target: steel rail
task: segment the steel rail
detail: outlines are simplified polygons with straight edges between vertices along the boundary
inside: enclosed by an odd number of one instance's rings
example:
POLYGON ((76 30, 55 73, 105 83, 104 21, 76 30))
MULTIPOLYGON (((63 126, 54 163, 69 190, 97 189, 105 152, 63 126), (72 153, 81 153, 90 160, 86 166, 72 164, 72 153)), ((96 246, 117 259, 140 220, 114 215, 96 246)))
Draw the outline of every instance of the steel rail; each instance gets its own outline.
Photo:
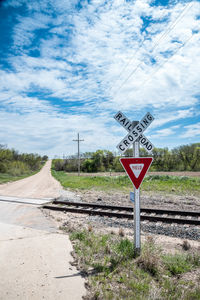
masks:
MULTIPOLYGON (((85 203, 81 202, 82 205, 79 205, 79 202, 73 202, 57 201, 53 201, 54 205, 43 205, 43 208, 46 209, 61 211, 67 212, 87 214, 92 215, 96 215, 112 217, 119 218, 133 219, 133 208, 131 207, 132 212, 127 211, 121 212, 117 211, 122 206, 101 205, 93 203, 85 203), (58 204, 63 204, 61 205, 58 204)), ((149 210, 144 212, 146 213, 157 214, 161 214, 161 216, 157 215, 144 215, 141 213, 141 221, 147 220, 153 222, 173 223, 182 224, 196 225, 200 225, 200 220, 198 219, 170 217, 170 213, 166 217, 168 210, 155 209, 157 210, 151 209, 146 209, 149 210)), ((176 215, 180 216, 179 211, 175 211, 176 215)), ((125 208, 130 208, 130 207, 122 207, 125 208)), ((199 214, 200 216, 200 211, 199 214)))
MULTIPOLYGON (((98 208, 115 210, 132 212, 133 211, 133 207, 131 206, 126 206, 108 205, 95 203, 83 202, 64 201, 58 200, 54 200, 53 203, 55 204, 70 205, 82 207, 87 207, 98 208)), ((184 211, 168 209, 167 211, 166 209, 148 208, 143 207, 140 210, 141 212, 146 213, 148 213, 165 214, 170 215, 188 216, 195 217, 200 217, 200 211, 184 211)))

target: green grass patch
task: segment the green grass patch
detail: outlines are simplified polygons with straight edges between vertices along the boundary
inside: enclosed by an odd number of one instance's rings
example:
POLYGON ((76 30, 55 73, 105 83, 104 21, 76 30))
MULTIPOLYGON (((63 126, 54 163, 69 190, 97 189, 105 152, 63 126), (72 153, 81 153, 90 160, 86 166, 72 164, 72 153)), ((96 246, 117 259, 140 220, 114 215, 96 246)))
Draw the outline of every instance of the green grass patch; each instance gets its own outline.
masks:
POLYGON ((196 177, 179 176, 159 175, 149 175, 151 176, 146 176, 143 183, 142 188, 147 191, 157 191, 172 192, 178 194, 184 194, 184 193, 200 195, 200 178, 196 177))
POLYGON ((30 172, 32 173, 23 174, 25 175, 16 176, 5 173, 0 173, 0 184, 1 184, 5 183, 19 180, 33 175, 37 173, 38 172, 30 172))
POLYGON ((52 170, 52 175, 60 182, 62 186, 66 188, 77 189, 92 189, 103 190, 120 189, 124 189, 128 186, 132 186, 127 176, 116 176, 118 177, 110 176, 88 176, 80 175, 82 176, 71 175, 68 173, 63 172, 65 171, 58 171, 52 170))
POLYGON ((187 256, 182 254, 183 255, 177 254, 173 256, 169 255, 165 255, 163 258, 163 259, 165 266, 170 273, 170 275, 179 275, 183 273, 187 272, 191 270, 193 266, 191 262, 187 259, 187 256))
POLYGON ((143 245, 141 256, 135 259, 133 253, 134 249, 133 242, 127 238, 116 234, 96 234, 90 230, 71 230, 70 238, 73 242, 76 258, 80 268, 87 275, 90 292, 89 299, 143 299, 161 299, 166 300, 171 299, 176 300, 183 299, 200 299, 200 290, 195 283, 188 282, 181 279, 180 275, 196 269, 199 265, 199 256, 196 252, 182 255, 163 255, 161 250, 155 244, 153 240, 149 240, 143 245))
MULTIPOLYGON (((109 191, 110 190, 114 190, 129 191, 133 186, 129 179, 127 175, 117 176, 85 176, 82 173, 81 176, 71 175, 62 171, 58 171, 52 170, 52 174, 61 184, 65 188, 89 190, 92 189, 109 191)), ((141 186, 143 191, 148 191, 165 192, 177 194, 187 194, 200 195, 200 178, 192 177, 183 177, 163 175, 149 175, 151 176, 146 176, 141 186)))

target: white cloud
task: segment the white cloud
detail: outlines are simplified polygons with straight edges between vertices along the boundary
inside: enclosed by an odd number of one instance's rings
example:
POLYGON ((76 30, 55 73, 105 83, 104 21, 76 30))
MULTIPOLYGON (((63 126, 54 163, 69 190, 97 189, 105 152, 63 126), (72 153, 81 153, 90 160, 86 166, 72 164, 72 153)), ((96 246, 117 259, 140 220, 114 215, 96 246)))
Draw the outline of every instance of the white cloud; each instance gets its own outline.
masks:
POLYGON ((157 138, 162 137, 164 137, 172 135, 174 132, 171 128, 164 128, 166 129, 158 130, 155 135, 157 138))
MULTIPOLYGON (((181 121, 179 120, 190 118, 196 115, 196 112, 192 109, 187 109, 185 110, 177 110, 176 112, 172 111, 173 112, 169 111, 162 112, 158 111, 155 115, 155 119, 151 125, 151 128, 155 128, 160 127, 167 124, 171 122, 177 121, 181 121)), ((200 112, 199 113, 200 115, 200 112)))
POLYGON ((155 138, 157 139, 161 138, 166 137, 174 136, 174 134, 177 134, 177 129, 181 126, 177 125, 174 125, 176 126, 172 126, 168 128, 157 130, 152 136, 151 134, 151 138, 155 138))
MULTIPOLYGON (((134 3, 121 1, 113 1, 106 4, 102 1, 85 5, 79 13, 74 13, 69 17, 66 4, 62 2, 63 10, 58 9, 59 3, 51 3, 50 7, 60 11, 56 19, 45 15, 38 11, 34 12, 32 16, 22 18, 15 30, 15 43, 22 45, 30 43, 37 28, 47 28, 49 22, 59 24, 58 28, 51 28, 51 32, 59 31, 60 37, 54 35, 40 39, 40 48, 41 56, 38 60, 44 68, 48 68, 48 63, 44 64, 44 61, 54 60, 56 65, 57 57, 63 60, 57 63, 67 65, 64 60, 69 60, 74 63, 73 70, 78 63, 80 70, 84 68, 84 72, 69 72, 69 63, 65 70, 62 67, 62 78, 63 84, 56 78, 60 76, 54 72, 53 79, 56 83, 52 86, 52 79, 49 80, 49 84, 44 82, 42 72, 35 70, 36 66, 32 66, 34 72, 42 88, 52 87, 52 92, 61 97, 72 87, 69 95, 77 100, 84 94, 84 98, 92 98, 100 94, 106 99, 102 105, 108 109, 123 106, 127 109, 135 106, 142 109, 149 105, 156 108, 168 106, 174 106, 178 107, 195 105, 197 101, 194 96, 198 90, 199 82, 198 71, 200 67, 199 47, 200 42, 196 34, 188 44, 165 64, 166 59, 162 53, 168 50, 173 52, 182 46, 173 42, 174 37, 183 42, 192 34, 191 29, 200 30, 199 20, 194 20, 199 10, 200 4, 195 2, 186 5, 181 3, 169 8, 151 7, 148 1, 140 1, 134 3), (167 16, 167 21, 149 26, 148 40, 140 31, 143 22, 141 16, 151 17, 155 20, 163 20, 167 16), (72 33, 68 39, 64 38, 67 29, 72 26, 73 25, 72 33), (187 8, 178 23, 173 24, 185 7, 187 8), (128 61, 130 63, 122 74, 118 81, 119 74, 128 61), (160 40, 167 27, 172 30, 160 40), (157 60, 154 65, 149 61, 150 57, 157 60), (126 80, 136 67, 137 71, 126 81, 126 80), (60 18, 68 20, 57 23, 60 18), (66 81, 66 77, 70 78, 70 85, 66 81), (157 45, 152 54, 150 51, 157 45), (133 56, 135 52, 134 59, 130 60, 133 56)), ((30 73, 31 66, 26 67, 31 59, 23 56, 25 64, 26 73, 30 73)), ((22 68, 19 62, 20 57, 16 57, 14 63, 17 71, 22 68)), ((40 11, 47 9, 47 2, 45 1, 40 11)), ((35 75, 28 84, 35 83, 35 75)))
MULTIPOLYGON (((179 2, 169 7, 151 7, 150 1, 142 0, 127 2, 122 0, 85 2, 80 10, 74 9, 77 1, 57 0, 37 2, 17 1, 12 0, 7 3, 15 7, 22 3, 26 3, 28 8, 27 16, 18 18, 18 22, 13 31, 13 51, 17 50, 14 55, 8 57, 8 61, 13 69, 0 71, 1 81, 0 92, 0 100, 4 108, 7 104, 6 114, 7 118, 12 120, 10 126, 2 119, 3 125, 6 129, 3 135, 5 141, 7 135, 9 143, 14 142, 14 136, 11 130, 16 128, 18 138, 15 142, 17 147, 23 144, 40 150, 44 149, 51 153, 74 152, 75 148, 71 143, 75 133, 83 131, 85 150, 101 147, 112 148, 119 142, 119 135, 123 134, 123 129, 119 129, 111 120, 114 112, 120 110, 134 114, 137 119, 142 118, 148 108, 156 118, 147 132, 152 132, 152 136, 166 137, 177 130, 183 120, 191 118, 196 115, 200 82, 199 72, 200 68, 200 41, 199 37, 200 23, 197 17, 200 10, 200 3, 193 1, 188 4, 179 2), (37 49, 40 57, 33 57, 28 51, 37 49), (52 97, 59 98, 62 105, 51 103, 52 97), (145 24, 144 18, 153 19, 154 23, 145 24), (42 29, 42 35, 38 36, 37 29, 42 29), (174 125, 168 128, 159 128, 170 124, 174 125), (145 31, 140 31, 145 25, 148 26, 145 31), (70 146, 64 139, 70 140, 70 146), (183 11, 181 19, 177 19, 183 11), (22 124, 27 124, 25 130, 22 124), (44 91, 45 97, 41 97, 44 91), (56 145, 51 141, 57 141, 56 145), (178 121, 178 125, 173 124, 178 121)), ((187 127, 184 137, 191 131, 198 133, 198 123, 192 127, 187 127)))
POLYGON ((200 137, 200 122, 197 122, 199 123, 188 125, 189 126, 184 126, 185 130, 186 131, 182 134, 181 135, 182 138, 190 138, 195 136, 200 137))
POLYGON ((108 131, 101 118, 75 114, 69 115, 61 114, 57 112, 48 111, 37 111, 33 109, 26 113, 20 114, 17 112, 4 112, 0 111, 1 125, 3 129, 0 133, 1 144, 8 144, 9 147, 13 147, 23 152, 36 152, 42 154, 46 154, 52 157, 56 154, 62 156, 62 154, 68 155, 77 153, 77 144, 71 140, 76 138, 77 132, 80 132, 80 136, 85 140, 81 145, 81 151, 84 152, 89 151, 95 151, 100 148, 111 149, 109 148, 114 148, 113 142, 117 143, 117 139, 113 137, 113 133, 108 131))

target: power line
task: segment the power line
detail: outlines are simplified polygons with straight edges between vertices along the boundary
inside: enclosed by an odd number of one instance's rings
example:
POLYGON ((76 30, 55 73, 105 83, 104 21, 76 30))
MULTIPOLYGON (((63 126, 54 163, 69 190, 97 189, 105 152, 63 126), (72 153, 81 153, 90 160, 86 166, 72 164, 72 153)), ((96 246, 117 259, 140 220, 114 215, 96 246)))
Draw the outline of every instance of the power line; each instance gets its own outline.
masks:
POLYGON ((188 4, 187 4, 178 16, 176 20, 169 27, 162 35, 155 44, 151 51, 152 53, 153 51, 157 46, 162 39, 165 38, 165 37, 169 32, 173 30, 173 29, 177 24, 185 15, 189 9, 193 6, 193 2, 192 4, 190 3, 188 4))
MULTIPOLYGON (((193 3, 188 3, 181 12, 176 19, 167 29, 158 40, 154 45, 151 51, 152 52, 155 50, 162 40, 166 37, 168 33, 172 31, 177 24, 183 17, 186 13, 193 5, 193 3)), ((139 68, 143 63, 144 62, 139 62, 137 66, 135 68, 122 83, 116 91, 113 96, 113 97, 116 96, 121 89, 122 87, 132 76, 139 68)), ((146 40, 145 38, 142 43, 143 46, 144 42, 146 40)), ((132 60, 132 58, 126 66, 127 67, 130 62, 132 60)), ((137 51, 138 52, 141 48, 140 46, 137 51)), ((121 71, 120 75, 120 77, 122 73, 121 71)), ((123 72, 125 69, 124 67, 123 72)))
MULTIPOLYGON (((142 47, 144 43, 147 39, 143 38, 143 40, 141 44, 140 43, 140 47, 138 47, 134 53, 122 69, 118 77, 115 82, 115 83, 111 88, 110 90, 112 90, 115 86, 117 82, 120 78, 123 73, 127 67, 131 62, 137 54, 138 52, 142 47)), ((147 28, 146 26, 145 30, 147 28)))
POLYGON ((167 60, 162 63, 164 64, 161 64, 159 68, 151 74, 150 75, 148 79, 146 80, 145 81, 145 85, 149 80, 150 78, 151 80, 153 75, 154 76, 167 62, 172 58, 182 49, 184 49, 182 48, 186 46, 185 45, 193 38, 193 34, 191 37, 187 39, 185 43, 174 52, 172 56, 167 59, 167 60))
MULTIPOLYGON (((158 70, 156 70, 150 74, 146 80, 141 84, 139 88, 144 87, 151 79, 152 81, 152 78, 166 63, 171 59, 182 49, 187 45, 185 44, 189 44, 187 43, 195 36, 193 35, 189 37, 181 47, 177 48, 177 49, 173 54, 173 55, 163 62, 157 69, 158 70)), ((131 94, 131 93, 132 92, 128 93, 127 97, 131 94)))

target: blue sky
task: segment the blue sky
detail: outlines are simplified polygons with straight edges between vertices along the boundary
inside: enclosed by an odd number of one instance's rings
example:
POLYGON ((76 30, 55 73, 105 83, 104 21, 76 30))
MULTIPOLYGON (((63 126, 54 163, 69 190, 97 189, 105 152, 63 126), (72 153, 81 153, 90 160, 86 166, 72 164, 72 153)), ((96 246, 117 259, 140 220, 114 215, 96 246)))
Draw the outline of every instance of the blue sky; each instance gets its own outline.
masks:
POLYGON ((77 153, 77 143, 73 142, 79 132, 84 141, 81 145, 81 152, 105 149, 116 151, 116 146, 126 134, 126 130, 114 120, 113 116, 120 110, 131 120, 139 120, 149 111, 156 119, 144 133, 156 147, 166 147, 170 149, 185 144, 200 142, 200 1, 128 0, 93 0, 84 1, 70 0, 0 0, 0 7, 0 143, 17 149, 21 152, 31 152, 55 156, 71 155, 77 153))

